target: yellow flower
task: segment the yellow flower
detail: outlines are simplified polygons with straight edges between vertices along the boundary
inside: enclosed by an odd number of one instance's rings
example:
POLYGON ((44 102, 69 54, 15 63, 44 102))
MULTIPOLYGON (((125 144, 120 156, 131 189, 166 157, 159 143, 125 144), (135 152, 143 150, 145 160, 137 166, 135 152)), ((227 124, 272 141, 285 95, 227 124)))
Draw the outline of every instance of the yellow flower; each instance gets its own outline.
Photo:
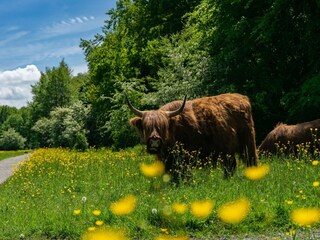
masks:
POLYGON ((103 225, 103 221, 102 220, 98 220, 94 223, 98 226, 102 226, 103 225))
POLYGON ((179 214, 182 214, 186 212, 187 210, 187 205, 184 203, 173 203, 172 207, 175 212, 179 214))
POLYGON ((75 215, 79 215, 81 212, 81 210, 79 209, 77 209, 73 211, 74 216, 75 215))
POLYGON ((296 224, 302 226, 306 226, 311 225, 320 221, 320 209, 316 208, 300 208, 292 211, 291 216, 292 221, 296 224))
POLYGON ((316 166, 320 163, 319 162, 318 160, 314 160, 313 162, 312 160, 312 165, 315 166, 316 166))
POLYGON ((231 224, 235 224, 239 223, 244 220, 247 216, 249 212, 250 208, 250 203, 247 199, 243 198, 238 199, 238 200, 224 204, 218 209, 218 216, 223 222, 231 224))
POLYGON ((89 226, 88 231, 92 231, 96 230, 96 227, 90 227, 89 226))
POLYGON ((155 162, 151 164, 147 164, 143 163, 140 165, 140 169, 145 176, 150 177, 157 177, 163 175, 165 171, 165 167, 163 162, 159 161, 155 161, 155 162))
POLYGON ((196 217, 199 218, 205 218, 209 216, 212 211, 214 205, 213 201, 209 200, 202 200, 200 201, 196 201, 191 203, 190 208, 191 213, 196 217))
POLYGON ((293 204, 293 200, 285 200, 285 201, 288 205, 292 205, 293 204))
POLYGON ((112 203, 110 207, 113 214, 118 215, 127 215, 133 212, 136 206, 136 197, 132 195, 129 195, 125 197, 116 202, 112 203))
POLYGON ((168 229, 166 228, 162 228, 160 229, 162 233, 167 234, 169 234, 168 229))
POLYGON ((265 163, 265 165, 249 167, 244 170, 244 174, 248 179, 253 180, 258 180, 264 177, 268 174, 268 173, 270 169, 268 164, 267 166, 265 163))
POLYGON ((320 185, 319 181, 315 181, 314 183, 313 181, 313 186, 316 187, 318 187, 320 185))
POLYGON ((119 230, 111 229, 100 229, 98 230, 88 231, 82 238, 82 240, 126 240, 128 239, 123 231, 119 230))
POLYGON ((93 213, 93 215, 98 216, 102 213, 101 212, 100 210, 94 210, 93 213))

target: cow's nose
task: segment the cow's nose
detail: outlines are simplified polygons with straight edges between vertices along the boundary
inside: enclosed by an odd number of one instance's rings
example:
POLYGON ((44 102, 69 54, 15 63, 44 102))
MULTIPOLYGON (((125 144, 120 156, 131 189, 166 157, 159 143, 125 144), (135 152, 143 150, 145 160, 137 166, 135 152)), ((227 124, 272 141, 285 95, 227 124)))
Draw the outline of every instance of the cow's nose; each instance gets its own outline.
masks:
POLYGON ((150 138, 149 142, 149 146, 152 148, 158 148, 160 145, 160 139, 158 138, 150 138))

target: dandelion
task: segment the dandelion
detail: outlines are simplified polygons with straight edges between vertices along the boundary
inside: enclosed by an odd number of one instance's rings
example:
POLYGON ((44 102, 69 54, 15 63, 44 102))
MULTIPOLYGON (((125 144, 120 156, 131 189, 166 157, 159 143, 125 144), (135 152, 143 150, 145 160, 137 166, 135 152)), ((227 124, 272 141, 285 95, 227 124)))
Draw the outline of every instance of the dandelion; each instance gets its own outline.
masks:
POLYGON ((84 203, 88 200, 87 199, 84 195, 82 198, 82 202, 84 203))
POLYGON ((102 213, 101 212, 100 210, 94 210, 93 213, 93 215, 98 216, 102 213))
POLYGON ((118 215, 127 215, 133 212, 136 206, 136 201, 137 203, 136 197, 132 195, 129 195, 123 198, 118 201, 111 204, 110 208, 113 214, 118 215))
POLYGON ((96 230, 96 227, 90 227, 89 226, 88 231, 92 231, 96 230))
POLYGON ((82 240, 104 240, 108 239, 117 240, 126 240, 128 239, 123 231, 114 229, 100 229, 98 230, 89 231, 83 236, 82 240))
POLYGON ((181 214, 185 213, 187 210, 187 205, 184 203, 173 203, 172 208, 176 213, 181 214))
POLYGON ((319 161, 317 160, 313 160, 312 163, 313 166, 317 166, 319 163, 319 161))
POLYGON ((94 223, 98 226, 101 226, 105 223, 101 220, 98 220, 94 223))
POLYGON ((163 177, 163 182, 168 183, 171 179, 170 175, 168 174, 164 174, 163 177))
POLYGON ((214 205, 213 201, 209 200, 201 200, 203 201, 198 201, 192 202, 190 206, 190 210, 192 214, 193 215, 198 218, 204 218, 208 217, 211 213, 214 205))
POLYGON ((293 204, 293 200, 285 200, 285 201, 288 205, 292 205, 293 204))
POLYGON ((319 181, 315 181, 314 183, 313 181, 313 186, 316 187, 318 187, 320 185, 319 181))
POLYGON ((246 198, 242 198, 235 201, 227 203, 221 206, 218 210, 218 216, 223 222, 231 224, 235 224, 239 223, 244 220, 247 216, 249 212, 250 207, 250 203, 246 198))
POLYGON ((291 216, 292 221, 296 224, 300 226, 306 226, 311 225, 320 221, 320 209, 316 208, 300 208, 292 211, 291 216))
POLYGON ((248 179, 253 180, 258 180, 266 176, 268 173, 270 169, 269 170, 269 165, 266 165, 265 163, 265 165, 249 167, 244 170, 244 174, 248 179))
POLYGON ((152 214, 157 214, 157 210, 158 209, 154 208, 151 210, 152 214))
POLYGON ((140 169, 145 176, 150 177, 158 177, 162 175, 165 171, 165 167, 163 162, 159 161, 155 161, 154 163, 150 164, 144 164, 144 163, 140 165, 140 169))
POLYGON ((162 228, 160 229, 162 233, 167 234, 169 234, 168 229, 166 228, 162 228))
POLYGON ((79 215, 81 212, 81 210, 79 209, 75 209, 73 212, 74 215, 79 215))

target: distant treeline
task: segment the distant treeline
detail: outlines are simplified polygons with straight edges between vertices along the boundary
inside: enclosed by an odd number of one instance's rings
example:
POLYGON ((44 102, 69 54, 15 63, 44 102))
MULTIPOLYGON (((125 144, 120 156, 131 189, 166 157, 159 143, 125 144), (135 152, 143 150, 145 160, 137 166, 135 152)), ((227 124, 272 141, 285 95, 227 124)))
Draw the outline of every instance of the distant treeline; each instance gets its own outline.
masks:
POLYGON ((127 93, 134 105, 140 109, 153 109, 173 100, 182 99, 186 94, 188 99, 227 92, 237 92, 247 95, 251 99, 258 143, 278 122, 295 123, 319 118, 320 106, 320 34, 320 5, 318 1, 276 0, 271 1, 207 0, 119 0, 115 8, 108 11, 103 29, 91 40, 81 40, 81 46, 84 51, 89 68, 89 73, 73 77, 67 64, 62 60, 58 67, 48 68, 42 75, 39 83, 32 87, 33 99, 26 108, 16 109, 4 106, 0 108, 0 123, 2 134, 0 140, 0 148, 5 146, 4 139, 14 135, 19 136, 24 147, 57 146, 85 149, 89 146, 106 146, 124 147, 134 145, 139 141, 135 133, 128 124, 128 119, 132 116, 124 101, 123 92, 127 93))

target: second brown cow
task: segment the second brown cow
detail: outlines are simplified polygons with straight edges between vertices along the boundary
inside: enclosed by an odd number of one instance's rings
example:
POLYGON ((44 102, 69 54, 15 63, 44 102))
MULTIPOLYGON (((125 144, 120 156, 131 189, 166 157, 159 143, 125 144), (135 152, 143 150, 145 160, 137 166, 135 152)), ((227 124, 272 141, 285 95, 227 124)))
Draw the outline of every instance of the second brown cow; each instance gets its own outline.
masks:
POLYGON ((189 151, 199 151, 202 161, 211 161, 215 162, 218 158, 222 159, 222 164, 224 171, 226 177, 233 175, 235 171, 237 162, 236 154, 244 161, 246 166, 256 166, 258 160, 256 150, 254 124, 252 116, 251 107, 248 97, 236 93, 234 94, 223 94, 215 96, 200 98, 188 101, 175 101, 167 104, 161 107, 157 110, 145 111, 141 111, 135 108, 127 98, 127 102, 131 110, 137 116, 129 120, 131 125, 136 128, 146 143, 148 152, 157 155, 159 159, 165 162, 166 170, 171 171, 174 166, 170 155, 170 151, 175 145, 178 142, 182 143, 185 149, 189 151))
POLYGON ((293 153, 297 153, 298 148, 303 146, 298 145, 304 144, 305 150, 312 154, 314 154, 315 149, 319 149, 318 135, 318 128, 320 131, 320 119, 312 121, 291 125, 280 123, 270 132, 262 142, 259 147, 259 152, 280 153, 288 154, 293 153))

